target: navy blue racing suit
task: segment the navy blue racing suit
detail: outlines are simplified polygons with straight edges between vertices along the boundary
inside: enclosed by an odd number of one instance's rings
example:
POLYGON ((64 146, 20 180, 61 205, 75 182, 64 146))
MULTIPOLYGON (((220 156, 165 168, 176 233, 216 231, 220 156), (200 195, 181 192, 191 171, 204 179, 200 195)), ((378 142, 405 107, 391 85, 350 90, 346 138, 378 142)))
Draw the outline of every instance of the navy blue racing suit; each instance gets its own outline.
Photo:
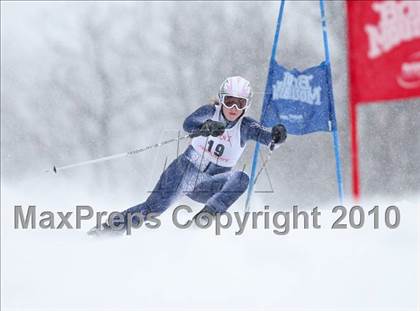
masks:
MULTIPOLYGON (((161 175, 154 189, 145 202, 132 207, 125 211, 125 213, 140 213, 144 215, 151 213, 161 214, 173 203, 183 195, 187 196, 195 201, 205 204, 209 209, 216 213, 221 213, 225 211, 246 191, 249 181, 249 177, 245 172, 233 170, 232 167, 226 167, 218 165, 212 162, 205 162, 195 149, 190 144, 187 149, 172 162, 161 175)), ((243 117, 240 130, 241 146, 244 146, 248 140, 254 140, 266 145, 269 145, 271 141, 271 132, 262 127, 258 122, 248 117, 243 117)), ((185 119, 183 126, 184 130, 189 133, 197 131, 206 120, 211 119, 215 112, 215 105, 205 105, 198 109, 185 119)), ((225 120, 227 124, 227 128, 233 127, 240 118, 234 121, 229 121, 225 120)))

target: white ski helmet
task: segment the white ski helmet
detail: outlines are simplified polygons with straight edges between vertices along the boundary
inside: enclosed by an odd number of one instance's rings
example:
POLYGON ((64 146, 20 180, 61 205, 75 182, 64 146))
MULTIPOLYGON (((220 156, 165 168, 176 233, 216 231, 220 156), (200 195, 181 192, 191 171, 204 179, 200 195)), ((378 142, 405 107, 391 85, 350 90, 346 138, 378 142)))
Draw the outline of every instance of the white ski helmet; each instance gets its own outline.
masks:
POLYGON ((249 107, 252 94, 252 90, 249 81, 239 76, 235 76, 227 78, 221 85, 218 96, 219 96, 219 101, 222 105, 224 102, 224 97, 229 96, 241 98, 246 99, 246 104, 245 109, 249 107))

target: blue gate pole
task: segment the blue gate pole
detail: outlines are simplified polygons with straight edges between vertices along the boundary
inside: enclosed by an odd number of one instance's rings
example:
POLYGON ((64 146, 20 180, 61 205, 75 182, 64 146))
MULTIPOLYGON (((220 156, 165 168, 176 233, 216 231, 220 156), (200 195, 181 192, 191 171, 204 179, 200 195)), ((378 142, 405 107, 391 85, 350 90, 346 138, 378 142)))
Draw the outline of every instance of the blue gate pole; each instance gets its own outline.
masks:
MULTIPOLYGON (((262 122, 266 108, 264 103, 268 100, 268 98, 272 94, 268 94, 268 90, 270 77, 272 69, 272 64, 275 59, 277 48, 280 29, 284 8, 285 0, 281 0, 281 3, 277 20, 275 35, 273 40, 273 44, 272 49, 268 72, 266 85, 263 102, 262 113, 260 119, 262 122)), ((249 206, 253 190, 257 164, 258 163, 258 159, 260 146, 259 142, 256 142, 253 158, 251 173, 250 181, 249 181, 247 197, 245 207, 245 212, 249 211, 249 206)))
MULTIPOLYGON (((335 157, 336 167, 336 176, 337 180, 338 192, 341 205, 342 204, 344 195, 343 190, 342 171, 342 167, 340 158, 339 147, 339 139, 337 131, 337 124, 335 110, 334 98, 333 94, 332 81, 328 81, 329 86, 331 91, 330 96, 330 104, 331 102, 330 113, 331 113, 330 118, 332 125, 332 129, 333 145, 335 157)), ((321 19, 323 35, 323 39, 325 55, 325 60, 329 76, 328 79, 332 78, 331 70, 329 49, 328 42, 327 27, 324 6, 324 0, 320 0, 320 7, 321 19)))

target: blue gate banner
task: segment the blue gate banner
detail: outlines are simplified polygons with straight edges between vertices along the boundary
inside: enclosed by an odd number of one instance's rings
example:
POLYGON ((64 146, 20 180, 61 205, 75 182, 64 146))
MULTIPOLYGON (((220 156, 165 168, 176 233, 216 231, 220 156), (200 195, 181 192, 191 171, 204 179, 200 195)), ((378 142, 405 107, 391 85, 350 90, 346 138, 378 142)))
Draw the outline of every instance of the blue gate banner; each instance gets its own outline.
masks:
POLYGON ((327 64, 323 62, 318 66, 312 67, 302 71, 295 69, 289 70, 273 61, 268 83, 268 92, 269 96, 265 96, 262 120, 262 124, 267 127, 271 127, 279 123, 283 124, 286 128, 289 134, 298 135, 302 135, 319 131, 332 131, 335 127, 335 123, 331 109, 332 103, 332 92, 331 79, 327 64))

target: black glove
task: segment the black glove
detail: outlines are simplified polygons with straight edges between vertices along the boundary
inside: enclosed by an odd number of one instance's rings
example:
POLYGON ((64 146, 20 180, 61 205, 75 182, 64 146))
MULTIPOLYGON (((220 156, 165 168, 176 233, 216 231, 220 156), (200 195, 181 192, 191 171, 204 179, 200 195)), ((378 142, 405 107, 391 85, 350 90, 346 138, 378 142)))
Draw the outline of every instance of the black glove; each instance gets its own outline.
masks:
POLYGON ((279 125, 275 125, 272 129, 271 136, 272 136, 272 140, 275 144, 282 143, 286 140, 287 136, 287 131, 285 127, 281 124, 277 124, 279 125))
POLYGON ((221 122, 218 121, 214 121, 209 119, 205 122, 204 122, 199 131, 200 136, 206 136, 204 137, 212 136, 216 137, 222 135, 224 132, 225 128, 225 124, 221 122))

